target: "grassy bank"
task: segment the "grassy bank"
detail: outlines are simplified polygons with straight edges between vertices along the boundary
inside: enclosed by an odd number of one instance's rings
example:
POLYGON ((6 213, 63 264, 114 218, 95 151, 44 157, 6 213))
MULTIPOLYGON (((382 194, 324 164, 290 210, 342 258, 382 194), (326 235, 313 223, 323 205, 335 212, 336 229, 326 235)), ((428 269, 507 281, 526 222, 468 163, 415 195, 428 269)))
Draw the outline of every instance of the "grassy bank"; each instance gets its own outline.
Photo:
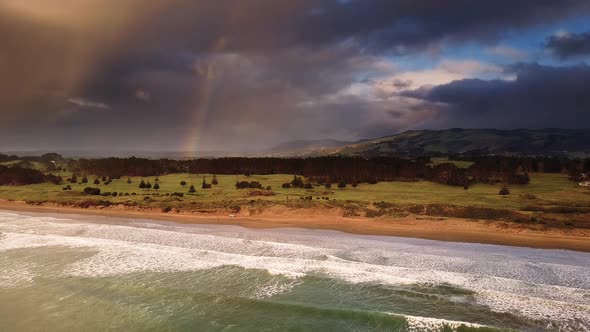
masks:
MULTIPOLYGON (((354 188, 350 186, 340 189, 334 185, 328 189, 320 185, 311 189, 291 188, 282 188, 282 184, 292 180, 292 175, 255 175, 251 176, 217 175, 219 183, 210 189, 200 189, 204 176, 209 184, 213 175, 179 174, 159 176, 159 191, 139 189, 141 178, 135 177, 127 184, 128 178, 115 179, 109 184, 93 185, 95 176, 88 176, 89 184, 73 184, 71 192, 62 190, 65 185, 42 184, 23 186, 0 186, 0 199, 26 201, 35 204, 50 202, 62 205, 85 207, 89 205, 108 205, 117 204, 141 208, 165 209, 170 212, 179 211, 205 212, 222 210, 227 212, 248 211, 255 213, 271 206, 284 206, 290 208, 340 208, 345 216, 378 217, 382 216, 401 217, 411 214, 535 223, 545 226, 590 228, 590 190, 568 181, 566 176, 561 174, 533 174, 529 185, 517 185, 509 187, 511 194, 505 197, 498 195, 499 185, 477 184, 467 190, 425 181, 411 182, 385 182, 374 184, 361 184, 354 188), (235 189, 236 180, 243 181, 258 181, 265 187, 270 186, 272 190, 235 189), (102 193, 117 192, 117 197, 85 195, 82 191, 87 186, 100 188, 102 193), (191 183, 196 187, 196 193, 188 194, 191 183), (172 196, 171 193, 184 193, 183 197, 172 196), (180 181, 187 181, 187 186, 181 186, 180 181)), ((155 183, 155 178, 144 178, 146 182, 155 183)))

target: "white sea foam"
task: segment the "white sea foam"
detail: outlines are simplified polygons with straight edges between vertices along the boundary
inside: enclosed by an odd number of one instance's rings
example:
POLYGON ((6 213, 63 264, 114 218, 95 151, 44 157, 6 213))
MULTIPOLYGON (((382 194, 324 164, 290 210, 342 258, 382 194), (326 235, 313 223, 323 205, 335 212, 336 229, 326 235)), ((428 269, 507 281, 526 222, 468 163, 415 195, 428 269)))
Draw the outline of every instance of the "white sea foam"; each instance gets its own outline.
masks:
MULTIPOLYGON (((473 291, 477 301, 496 311, 517 313, 535 319, 548 319, 564 322, 577 320, 590 325, 590 262, 590 254, 556 250, 541 250, 483 245, 446 243, 422 240, 344 235, 334 232, 290 230, 249 230, 228 226, 168 226, 144 222, 131 225, 101 224, 47 217, 29 216, 0 212, 0 252, 14 249, 59 246, 90 248, 97 252, 68 266, 64 274, 83 277, 108 276, 139 272, 191 271, 231 265, 255 269, 264 269, 273 274, 279 274, 295 278, 309 274, 324 274, 354 283, 451 285, 473 291)), ((294 284, 272 283, 261 285, 255 297, 267 297, 290 291, 294 284)), ((14 272, 15 279, 32 280, 30 269, 14 272)))
POLYGON ((403 315, 403 317, 407 320, 408 324, 408 328, 410 332, 438 331, 445 327, 451 328, 454 332, 455 331, 462 326, 477 328, 484 327, 484 325, 477 324, 465 322, 449 320, 415 316, 403 315))
POLYGON ((31 272, 31 268, 29 265, 25 265, 21 264, 17 266, 13 264, 9 265, 2 261, 0 268, 0 289, 5 288, 12 288, 26 284, 32 283, 35 274, 31 272))

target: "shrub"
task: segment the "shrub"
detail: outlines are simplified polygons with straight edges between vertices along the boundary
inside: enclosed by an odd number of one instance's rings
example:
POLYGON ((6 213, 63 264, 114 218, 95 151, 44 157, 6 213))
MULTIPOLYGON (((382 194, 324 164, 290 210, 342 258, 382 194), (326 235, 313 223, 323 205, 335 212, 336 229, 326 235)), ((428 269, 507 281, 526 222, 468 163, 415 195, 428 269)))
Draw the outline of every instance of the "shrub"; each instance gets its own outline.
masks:
POLYGON ((87 187, 84 189, 84 193, 88 195, 100 195, 101 191, 99 188, 87 187))
POLYGON ((505 186, 504 186, 500 189, 499 194, 500 195, 501 195, 505 197, 505 196, 510 194, 510 190, 505 186))
POLYGON ((51 183, 57 185, 61 184, 63 182, 63 178, 61 176, 57 176, 52 174, 48 174, 47 176, 46 174, 46 180, 51 183))
POLYGON ((303 187, 304 185, 304 184, 303 180, 299 177, 295 175, 294 176, 294 177, 290 184, 294 187, 303 187))
POLYGON ((239 189, 261 189, 264 187, 259 182, 255 181, 247 182, 249 181, 239 181, 241 182, 236 182, 236 188, 239 189))
POLYGON ((75 203, 75 207, 83 208, 87 208, 99 206, 107 207, 113 205, 110 201, 104 200, 96 200, 88 199, 90 200, 86 200, 79 202, 75 203))
POLYGON ((287 189, 291 188, 291 184, 289 183, 283 183, 282 186, 282 188, 287 189))
POLYGON ((168 206, 164 207, 160 210, 164 213, 168 213, 172 211, 172 207, 168 206))
POLYGON ((338 184, 338 188, 342 189, 346 188, 347 185, 345 181, 340 181, 338 184))

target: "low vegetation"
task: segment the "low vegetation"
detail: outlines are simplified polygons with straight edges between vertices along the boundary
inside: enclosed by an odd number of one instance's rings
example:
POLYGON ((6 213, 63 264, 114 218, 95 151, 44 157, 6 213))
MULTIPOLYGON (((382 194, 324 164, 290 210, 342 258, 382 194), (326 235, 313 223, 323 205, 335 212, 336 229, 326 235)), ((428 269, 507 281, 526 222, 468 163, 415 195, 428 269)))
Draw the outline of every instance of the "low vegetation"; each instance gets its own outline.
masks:
MULTIPOLYGON (((178 172, 151 176, 140 176, 129 174, 119 176, 101 173, 80 173, 80 161, 59 160, 51 162, 51 170, 43 169, 44 161, 31 161, 27 169, 16 163, 0 166, 0 180, 3 173, 20 175, 0 184, 0 199, 24 201, 34 205, 48 203, 82 208, 120 206, 138 209, 153 209, 167 213, 189 212, 198 213, 258 214, 271 207, 281 206, 290 209, 337 209, 343 216, 375 218, 381 217, 398 218, 409 215, 460 218, 509 222, 535 228, 590 228, 590 188, 580 186, 572 180, 571 172, 540 173, 523 171, 522 163, 505 163, 500 167, 490 159, 471 164, 436 163, 429 166, 439 180, 403 177, 388 182, 368 174, 363 181, 339 176, 278 174, 224 174, 222 170, 215 173, 178 172), (509 183, 500 177, 497 181, 483 181, 487 173, 514 176, 526 175, 526 181, 518 180, 509 183), (467 184, 458 180, 467 177, 467 184), (497 173, 500 168, 509 171, 497 173), (479 181, 472 179, 479 176, 479 181)), ((315 171, 310 174, 322 174, 323 171, 315 171)))

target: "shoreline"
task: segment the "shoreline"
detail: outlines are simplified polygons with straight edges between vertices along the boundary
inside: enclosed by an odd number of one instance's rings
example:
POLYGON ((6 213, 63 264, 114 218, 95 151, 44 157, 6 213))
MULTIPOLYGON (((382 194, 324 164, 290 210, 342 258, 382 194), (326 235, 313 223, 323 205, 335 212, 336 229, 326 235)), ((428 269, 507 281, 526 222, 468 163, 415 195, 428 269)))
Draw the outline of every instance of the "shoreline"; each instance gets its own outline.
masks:
POLYGON ((504 222, 469 220, 464 219, 410 216, 398 219, 386 217, 373 218, 359 217, 348 218, 337 215, 338 211, 322 210, 270 210, 254 216, 237 215, 233 217, 225 213, 203 214, 185 212, 177 213, 164 213, 156 209, 110 208, 90 208, 86 209, 51 205, 32 206, 22 202, 0 200, 0 210, 19 212, 26 212, 69 215, 112 217, 126 219, 142 219, 173 222, 183 224, 205 224, 232 225, 255 229, 284 228, 294 228, 331 230, 354 234, 404 237, 453 242, 475 243, 546 249, 559 249, 590 252, 590 230, 581 229, 563 230, 533 230, 511 224, 507 228, 504 222))

